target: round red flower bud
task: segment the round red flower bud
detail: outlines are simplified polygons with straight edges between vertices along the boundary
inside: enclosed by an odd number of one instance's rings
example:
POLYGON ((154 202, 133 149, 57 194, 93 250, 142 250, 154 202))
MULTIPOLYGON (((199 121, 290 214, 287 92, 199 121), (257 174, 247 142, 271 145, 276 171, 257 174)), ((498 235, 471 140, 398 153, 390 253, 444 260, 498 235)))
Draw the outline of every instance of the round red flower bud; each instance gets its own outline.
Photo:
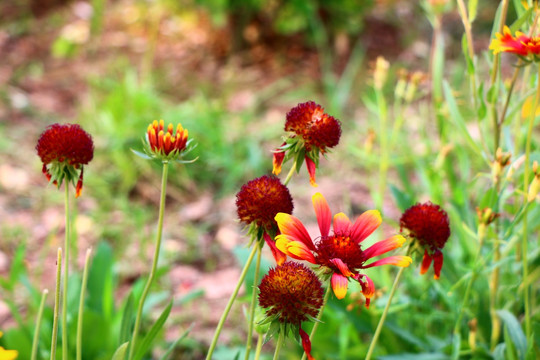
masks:
POLYGON ((263 278, 259 287, 259 303, 261 307, 266 308, 266 314, 269 318, 275 316, 280 323, 299 325, 303 322, 316 317, 323 303, 323 289, 320 281, 313 271, 300 263, 292 262, 285 262, 285 263, 269 270, 268 274, 263 278))
POLYGON ((309 152, 314 146, 324 153, 328 147, 329 148, 335 147, 339 142, 341 135, 341 126, 338 120, 324 112, 324 108, 312 101, 298 104, 296 107, 292 108, 286 116, 285 131, 291 131, 302 137, 305 143, 306 150, 309 152))
POLYGON ((405 228, 409 231, 411 236, 418 240, 421 245, 434 250, 443 248, 450 235, 449 219, 447 213, 439 206, 428 202, 423 204, 419 203, 411 207, 404 212, 400 220, 401 231, 405 228))
POLYGON ((77 168, 81 165, 87 164, 92 160, 94 148, 91 136, 86 132, 77 124, 67 124, 63 125, 57 124, 53 124, 46 129, 41 135, 36 146, 36 150, 44 165, 47 165, 55 161, 60 162, 65 162, 77 168))
POLYGON ((255 224, 256 226, 261 227, 265 230, 273 232, 272 230, 277 229, 277 224, 274 218, 278 213, 283 212, 291 215, 294 207, 292 198, 288 189, 277 177, 265 175, 250 181, 242 186, 236 197, 237 214, 240 220, 247 225, 255 224))

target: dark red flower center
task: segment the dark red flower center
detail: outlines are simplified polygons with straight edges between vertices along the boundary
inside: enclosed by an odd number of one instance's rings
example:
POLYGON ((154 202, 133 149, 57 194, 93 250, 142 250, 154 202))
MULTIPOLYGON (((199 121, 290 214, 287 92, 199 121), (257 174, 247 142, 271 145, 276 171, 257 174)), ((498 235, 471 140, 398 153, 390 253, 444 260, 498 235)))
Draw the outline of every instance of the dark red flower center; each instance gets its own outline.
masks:
POLYGON ((340 271, 336 265, 330 260, 338 258, 347 265, 350 271, 354 273, 357 273, 356 269, 362 268, 363 264, 366 260, 363 252, 359 244, 355 243, 350 237, 349 234, 335 234, 331 236, 323 237, 316 243, 317 252, 316 259, 318 264, 325 266, 339 273, 340 271))

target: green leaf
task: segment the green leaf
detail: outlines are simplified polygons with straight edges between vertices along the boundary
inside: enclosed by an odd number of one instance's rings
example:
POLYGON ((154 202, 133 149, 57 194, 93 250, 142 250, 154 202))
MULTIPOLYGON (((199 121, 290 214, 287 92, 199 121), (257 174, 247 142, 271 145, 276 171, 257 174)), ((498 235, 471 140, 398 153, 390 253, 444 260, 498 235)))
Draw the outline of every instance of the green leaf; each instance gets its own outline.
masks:
POLYGON ((530 8, 510 26, 509 27, 512 32, 514 32, 520 30, 524 23, 528 22, 532 13, 534 9, 534 7, 530 7, 530 8))
POLYGON ((168 305, 157 320, 150 330, 146 335, 138 347, 136 353, 134 357, 135 360, 141 360, 146 353, 150 348, 153 341, 162 328, 170 313, 172 306, 172 301, 170 301, 168 305))
POLYGON ((125 355, 129 344, 129 342, 125 342, 116 350, 111 360, 123 360, 125 359, 125 355))
POLYGON ((391 193, 398 207, 401 211, 405 211, 408 208, 413 205, 413 201, 410 195, 402 191, 398 188, 392 184, 389 185, 391 193))
POLYGON ((182 340, 190 333, 193 328, 195 324, 193 322, 186 331, 175 341, 174 341, 165 353, 161 358, 161 360, 167 360, 170 355, 182 340))
POLYGON ((422 353, 418 354, 406 354, 394 355, 382 356, 376 358, 379 360, 446 360, 451 359, 447 355, 440 353, 422 353))
POLYGON ((527 341, 524 333, 518 320, 513 314, 506 310, 498 310, 497 314, 505 324, 511 341, 514 346, 517 353, 519 359, 521 360, 525 359, 525 355, 527 350, 527 341))
POLYGON ((130 149, 134 154, 143 159, 148 160, 152 160, 153 158, 144 153, 141 152, 133 149, 130 149))
POLYGON ((469 22, 472 23, 473 23, 477 15, 478 0, 469 0, 468 7, 469 22))
POLYGON ((122 318, 119 337, 119 343, 124 343, 130 339, 131 334, 131 330, 133 319, 134 308, 133 303, 134 302, 133 297, 133 293, 130 294, 125 304, 123 313, 122 318))

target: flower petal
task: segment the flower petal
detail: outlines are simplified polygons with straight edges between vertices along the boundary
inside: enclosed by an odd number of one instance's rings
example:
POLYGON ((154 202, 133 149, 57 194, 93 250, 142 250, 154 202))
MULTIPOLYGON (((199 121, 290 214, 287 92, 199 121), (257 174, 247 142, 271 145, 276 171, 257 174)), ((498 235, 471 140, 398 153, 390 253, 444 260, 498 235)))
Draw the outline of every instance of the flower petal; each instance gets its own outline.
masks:
POLYGON ((295 259, 300 260, 305 260, 311 263, 315 264, 316 262, 314 257, 309 248, 303 243, 299 241, 292 241, 286 236, 281 234, 276 236, 276 247, 281 251, 287 255, 295 259))
POLYGON ((299 328, 299 332, 302 342, 302 346, 306 355, 308 360, 315 360, 311 355, 311 342, 309 337, 307 333, 300 327, 299 328))
POLYGON ((306 156, 305 159, 306 165, 310 178, 310 182, 311 186, 315 187, 319 186, 316 183, 315 172, 316 174, 316 165, 313 160, 306 156))
POLYGON ((333 291, 335 295, 338 299, 342 299, 346 296, 348 284, 348 278, 342 275, 335 273, 333 273, 331 280, 331 284, 333 291))
POLYGON ((366 298, 366 307, 369 308, 370 300, 373 296, 375 293, 375 287, 373 282, 367 275, 363 275, 364 280, 360 281, 359 279, 359 282, 362 288, 362 293, 366 298))
POLYGON ((357 243, 360 243, 364 240, 370 235, 378 228, 382 221, 379 211, 375 210, 368 210, 359 216, 353 225, 351 231, 351 239, 357 243))
POLYGON ((350 271, 349 267, 340 259, 338 258, 334 258, 329 261, 333 264, 339 269, 343 276, 349 277, 355 275, 350 271))
POLYGON ((440 278, 440 274, 443 264, 443 254, 440 250, 436 250, 433 257, 434 267, 434 277, 435 279, 439 279, 440 278))
POLYGON ((422 275, 426 273, 430 266, 432 261, 432 257, 431 257, 426 249, 424 253, 424 255, 421 266, 420 270, 420 274, 422 275))
MULTIPOLYGON (((76 185, 76 192, 75 196, 76 198, 80 196, 82 192, 83 184, 83 171, 84 167, 82 165, 80 175, 78 181, 76 185)), ((66 181, 66 186, 68 186, 68 184, 66 181)))
MULTIPOLYGON (((281 170, 285 155, 285 151, 282 150, 278 148, 279 149, 274 150, 273 159, 273 168, 272 173, 278 176, 281 172, 281 170)), ((281 146, 287 145, 285 141, 281 146)))
POLYGON ((329 233, 332 220, 332 215, 330 209, 326 200, 321 193, 317 193, 312 196, 312 201, 315 212, 320 230, 321 236, 326 237, 329 233))
POLYGON ((284 235, 290 238, 290 240, 295 240, 299 241, 303 243, 311 250, 316 250, 312 240, 304 226, 299 219, 289 214, 283 213, 279 213, 274 217, 278 225, 280 232, 284 235))
POLYGON ((362 268, 369 268, 377 266, 386 265, 393 265, 401 267, 407 267, 411 264, 412 260, 409 256, 403 256, 399 255, 401 256, 390 256, 374 262, 368 265, 363 266, 362 268))
POLYGON ((275 260, 278 265, 282 265, 286 260, 287 259, 287 255, 278 249, 274 240, 272 240, 270 236, 266 233, 265 232, 263 236, 267 245, 269 246, 273 256, 275 260))
POLYGON ((335 215, 334 214, 333 225, 333 229, 335 234, 349 234, 350 226, 351 228, 351 223, 349 219, 344 213, 341 212, 335 215))
POLYGON ((364 255, 366 260, 383 254, 395 249, 401 247, 405 241, 405 238, 401 235, 395 235, 385 240, 381 241, 374 244, 370 247, 364 250, 364 255))

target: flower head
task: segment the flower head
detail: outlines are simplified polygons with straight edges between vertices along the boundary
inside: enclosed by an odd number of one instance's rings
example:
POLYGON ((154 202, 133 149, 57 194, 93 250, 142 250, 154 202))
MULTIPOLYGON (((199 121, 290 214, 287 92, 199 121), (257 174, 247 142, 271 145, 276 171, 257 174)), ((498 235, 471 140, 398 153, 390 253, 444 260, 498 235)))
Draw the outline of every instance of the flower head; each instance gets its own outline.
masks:
POLYGON ((267 319, 263 322, 270 322, 281 331, 285 331, 286 335, 291 328, 295 332, 301 335, 304 349, 309 358, 312 359, 310 352, 311 346, 309 338, 301 328, 302 322, 314 319, 318 314, 323 302, 323 289, 320 281, 313 271, 301 264, 293 262, 286 262, 269 270, 268 274, 263 278, 259 287, 259 303, 261 307, 266 308, 266 313, 267 319))
MULTIPOLYGON (((259 239, 264 235, 270 235, 274 237, 278 230, 277 224, 274 218, 278 213, 282 212, 292 214, 294 206, 292 198, 288 189, 277 177, 264 175, 264 176, 254 179, 243 185, 236 196, 237 213, 240 221, 249 226, 251 235, 259 239)), ((286 257, 276 248, 273 240, 268 236, 264 236, 265 240, 270 247, 278 263, 283 262, 286 257)))
POLYGON ((276 237, 276 247, 294 259, 304 260, 320 266, 323 273, 331 276, 331 285, 334 293, 338 299, 344 298, 346 294, 349 280, 351 278, 359 282, 362 288, 362 292, 366 298, 366 307, 375 292, 373 281, 366 274, 361 274, 360 270, 376 266, 387 264, 405 267, 411 263, 411 258, 407 256, 391 256, 366 264, 371 259, 402 246, 405 240, 404 236, 396 235, 363 249, 361 243, 378 228, 382 221, 379 212, 375 210, 369 210, 360 215, 353 224, 344 213, 338 213, 332 218, 332 214, 326 200, 320 193, 316 193, 312 198, 321 236, 316 242, 312 240, 301 221, 294 216, 282 213, 278 214, 276 218, 281 234, 276 237), (329 232, 333 225, 333 233, 329 232))
POLYGON ((424 250, 424 256, 421 268, 421 274, 424 274, 428 269, 432 261, 434 261, 435 280, 439 278, 443 263, 443 255, 441 251, 448 239, 450 235, 449 219, 447 213, 439 206, 428 202, 423 204, 419 203, 411 207, 404 212, 400 220, 401 232, 404 228, 409 231, 409 235, 417 241, 424 250))
POLYGON ((36 148, 38 155, 43 163, 42 170, 48 180, 60 187, 64 179, 75 184, 75 179, 78 178, 76 185, 76 194, 77 198, 81 194, 83 183, 83 165, 87 164, 92 160, 94 148, 91 136, 86 132, 77 124, 53 124, 46 129, 40 136, 36 148))
POLYGON ((155 120, 150 124, 148 125, 146 137, 146 151, 149 156, 153 158, 158 158, 164 161, 175 160, 188 151, 188 147, 191 140, 188 142, 188 130, 183 128, 181 124, 178 124, 175 129, 174 125, 170 122, 166 128, 163 120, 159 121, 155 120))
MULTIPOLYGON (((13 360, 17 359, 18 355, 18 351, 14 350, 7 350, 0 346, 0 360, 13 360)), ((0 330, 0 338, 3 334, 0 330)))
POLYGON ((341 126, 338 120, 324 112, 324 108, 312 101, 299 104, 291 110, 286 116, 285 131, 293 132, 285 141, 281 146, 274 151, 273 173, 277 175, 281 172, 282 163, 294 157, 298 164, 305 160, 310 177, 310 183, 315 187, 315 172, 318 165, 320 153, 325 154, 329 149, 338 145, 341 135, 341 126))
POLYGON ((531 61, 530 56, 532 56, 534 61, 540 53, 540 37, 530 37, 524 33, 517 31, 514 36, 506 25, 503 30, 503 34, 497 33, 496 38, 492 40, 489 49, 493 51, 496 54, 503 52, 513 53, 521 57, 527 61, 531 61))

